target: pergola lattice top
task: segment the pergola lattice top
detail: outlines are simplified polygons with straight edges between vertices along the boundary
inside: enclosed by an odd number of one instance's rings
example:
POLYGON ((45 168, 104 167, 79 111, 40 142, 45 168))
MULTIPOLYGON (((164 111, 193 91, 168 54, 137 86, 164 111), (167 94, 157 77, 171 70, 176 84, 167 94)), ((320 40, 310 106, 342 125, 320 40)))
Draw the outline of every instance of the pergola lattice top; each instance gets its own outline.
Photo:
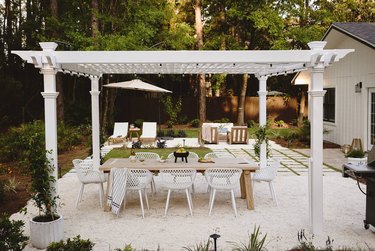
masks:
POLYGON ((65 73, 96 76, 100 76, 103 74, 184 74, 217 73, 240 74, 247 73, 259 76, 268 76, 286 74, 304 70, 320 62, 324 62, 325 66, 337 61, 352 50, 301 50, 285 51, 281 50, 267 51, 157 51, 63 51, 45 50, 43 51, 13 51, 13 53, 18 55, 29 63, 33 63, 38 68, 42 68, 44 64, 49 64, 51 67, 59 69, 65 73))

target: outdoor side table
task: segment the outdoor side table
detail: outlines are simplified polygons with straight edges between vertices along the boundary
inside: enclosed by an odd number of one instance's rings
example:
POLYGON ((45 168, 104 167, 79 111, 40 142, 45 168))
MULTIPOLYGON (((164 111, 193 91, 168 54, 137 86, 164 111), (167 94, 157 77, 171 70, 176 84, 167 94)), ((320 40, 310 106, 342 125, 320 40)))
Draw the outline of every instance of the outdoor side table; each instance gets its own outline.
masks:
POLYGON ((140 141, 140 128, 136 128, 136 127, 134 128, 129 128, 128 133, 129 131, 129 138, 131 142, 132 140, 132 138, 134 132, 137 136, 138 141, 140 141))

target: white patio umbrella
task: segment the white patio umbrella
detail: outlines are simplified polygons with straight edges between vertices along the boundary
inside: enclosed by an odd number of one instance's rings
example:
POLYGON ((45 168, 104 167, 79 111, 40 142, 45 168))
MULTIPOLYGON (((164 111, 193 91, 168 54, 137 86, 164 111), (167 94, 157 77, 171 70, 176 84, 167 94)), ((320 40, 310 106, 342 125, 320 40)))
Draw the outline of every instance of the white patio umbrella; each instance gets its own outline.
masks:
POLYGON ((169 93, 173 93, 171 91, 155 86, 140 80, 141 79, 133 79, 135 80, 121 82, 113 83, 105 85, 104 86, 104 87, 115 88, 120 88, 127 89, 144 91, 151 92, 169 93))
MULTIPOLYGON (((163 93, 171 93, 173 92, 156 86, 145 82, 139 79, 133 79, 133 80, 108 84, 103 86, 105 87, 114 88, 120 88, 134 90, 163 93)), ((160 97, 158 100, 158 121, 159 131, 160 129, 160 97)))

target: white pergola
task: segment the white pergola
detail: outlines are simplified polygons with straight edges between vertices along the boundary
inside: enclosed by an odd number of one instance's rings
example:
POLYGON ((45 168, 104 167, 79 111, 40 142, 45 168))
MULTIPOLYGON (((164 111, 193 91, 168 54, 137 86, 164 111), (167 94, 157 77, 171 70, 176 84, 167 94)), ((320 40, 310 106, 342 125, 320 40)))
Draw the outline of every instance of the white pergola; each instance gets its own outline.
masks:
MULTIPOLYGON (((54 174, 57 179, 58 156, 57 151, 57 132, 56 99, 58 95, 56 91, 56 74, 59 70, 64 73, 75 74, 91 78, 92 122, 92 138, 94 167, 98 168, 100 164, 100 145, 99 136, 100 132, 99 113, 99 78, 104 74, 215 74, 219 73, 236 74, 255 74, 259 81, 259 122, 260 126, 266 125, 266 98, 267 94, 266 85, 268 77, 311 69, 311 83, 309 93, 309 105, 311 128, 311 146, 309 176, 309 212, 310 224, 312 232, 317 234, 322 232, 323 226, 323 174, 322 170, 323 160, 323 99, 325 92, 323 88, 323 74, 326 67, 338 61, 354 50, 350 49, 330 50, 323 50, 326 42, 318 41, 309 43, 310 50, 234 51, 55 51, 57 44, 52 42, 39 43, 43 51, 11 51, 26 61, 39 68, 44 77, 44 92, 41 93, 45 101, 45 138, 47 150, 52 150, 48 157, 53 161, 55 168, 54 174)), ((260 163, 261 167, 266 166, 266 145, 262 143, 260 163)))

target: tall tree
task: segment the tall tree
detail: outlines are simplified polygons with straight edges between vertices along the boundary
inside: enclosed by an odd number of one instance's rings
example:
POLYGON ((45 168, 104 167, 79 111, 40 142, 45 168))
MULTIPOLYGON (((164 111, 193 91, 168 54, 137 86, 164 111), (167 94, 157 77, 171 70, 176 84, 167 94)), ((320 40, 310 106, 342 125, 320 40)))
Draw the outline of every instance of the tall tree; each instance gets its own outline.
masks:
MULTIPOLYGON (((202 50, 203 48, 203 34, 202 13, 202 1, 200 0, 195 0, 194 11, 195 9, 195 24, 197 40, 197 46, 198 50, 202 50)), ((200 123, 202 123, 206 121, 206 92, 205 75, 203 74, 199 74, 198 76, 199 88, 199 117, 200 123)))

